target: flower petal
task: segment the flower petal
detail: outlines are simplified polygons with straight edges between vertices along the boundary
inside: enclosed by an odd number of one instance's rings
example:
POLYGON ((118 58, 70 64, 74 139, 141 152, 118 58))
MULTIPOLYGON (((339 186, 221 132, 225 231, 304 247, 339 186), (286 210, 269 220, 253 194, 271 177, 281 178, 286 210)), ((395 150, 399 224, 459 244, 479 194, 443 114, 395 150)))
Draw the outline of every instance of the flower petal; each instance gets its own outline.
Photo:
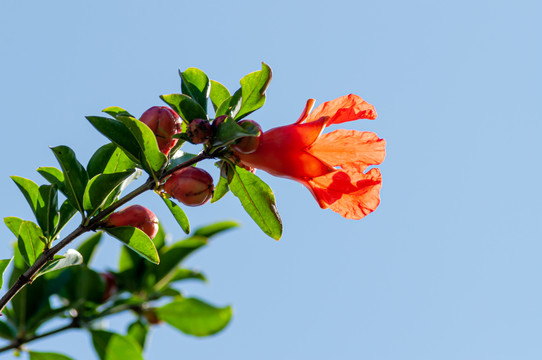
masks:
POLYGON ((315 121, 324 116, 328 116, 331 118, 327 125, 336 124, 361 119, 367 119, 374 120, 377 116, 376 111, 372 105, 368 103, 358 96, 353 94, 340 97, 331 101, 326 102, 320 105, 306 118, 306 122, 310 122, 315 121))
POLYGON ((381 139, 373 132, 362 132, 354 130, 337 130, 330 133, 321 135, 313 145, 307 151, 331 166, 339 166, 356 163, 359 168, 362 173, 368 165, 376 165, 382 163, 385 157, 385 140, 381 139))
POLYGON ((309 180, 306 184, 322 208, 328 208, 346 218, 358 220, 372 212, 377 208, 380 202, 379 194, 382 181, 380 171, 375 168, 371 169, 367 174, 357 172, 355 168, 347 167, 347 170, 339 170, 333 173, 309 180))

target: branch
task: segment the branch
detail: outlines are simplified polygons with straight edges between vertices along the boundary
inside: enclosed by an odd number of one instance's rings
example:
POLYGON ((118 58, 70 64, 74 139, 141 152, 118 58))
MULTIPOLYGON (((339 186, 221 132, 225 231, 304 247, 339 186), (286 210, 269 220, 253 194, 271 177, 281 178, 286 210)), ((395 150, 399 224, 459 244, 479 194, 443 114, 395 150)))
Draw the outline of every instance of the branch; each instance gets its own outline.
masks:
MULTIPOLYGON (((12 298, 23 288, 29 283, 31 283, 34 278, 43 267, 61 250, 69 244, 75 239, 86 232, 96 230, 99 226, 101 221, 114 211, 139 195, 148 190, 153 189, 156 184, 154 179, 151 176, 145 183, 126 195, 110 206, 99 213, 86 225, 80 225, 71 233, 53 247, 44 251, 31 267, 30 267, 21 275, 0 300, 0 314, 12 298)), ((174 172, 182 168, 190 166, 202 160, 211 158, 213 157, 205 153, 202 153, 197 156, 178 165, 172 169, 161 174, 159 179, 161 181, 174 172)))

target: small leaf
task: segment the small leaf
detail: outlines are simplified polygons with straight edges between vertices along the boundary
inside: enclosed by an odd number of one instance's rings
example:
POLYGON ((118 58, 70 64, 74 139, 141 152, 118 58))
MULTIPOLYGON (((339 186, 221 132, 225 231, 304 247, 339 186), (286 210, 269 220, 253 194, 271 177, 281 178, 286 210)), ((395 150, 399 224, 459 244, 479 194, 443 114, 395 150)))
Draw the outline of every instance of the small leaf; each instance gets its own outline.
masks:
POLYGON ((104 229, 107 233, 116 238, 144 258, 153 263, 158 264, 160 261, 157 251, 151 239, 141 230, 137 228, 126 226, 121 227, 109 228, 104 229))
POLYGON ((258 177, 245 169, 237 167, 231 168, 233 177, 230 185, 230 189, 235 196, 239 198, 243 207, 260 228, 269 236, 276 240, 280 239, 282 232, 282 223, 276 207, 274 194, 267 184, 258 177))
POLYGON ((113 106, 111 107, 105 108, 102 112, 106 113, 111 116, 115 118, 120 117, 118 116, 135 117, 128 112, 124 109, 119 107, 113 106))
POLYGON ((87 166, 87 170, 89 178, 92 178, 97 175, 102 173, 106 174, 120 172, 135 168, 135 163, 117 146, 113 143, 109 143, 99 148, 90 159, 87 166))
POLYGON ((182 208, 172 201, 171 200, 161 196, 162 199, 174 217, 177 222, 185 233, 188 234, 190 233, 190 226, 188 218, 182 208))
POLYGON ((182 151, 178 151, 170 161, 166 169, 169 170, 197 156, 197 155, 191 153, 187 153, 182 151))
POLYGON ((180 116, 185 122, 189 123, 193 120, 199 118, 209 120, 206 111, 198 103, 188 96, 181 94, 170 94, 168 95, 161 95, 160 98, 174 109, 180 116))
POLYGON ((101 231, 94 234, 87 238, 84 242, 80 244, 77 250, 81 255, 83 259, 83 263, 88 266, 103 235, 101 231))
POLYGON ((43 185, 39 187, 39 192, 40 200, 37 207, 36 216, 38 223, 43 231, 44 235, 48 238, 52 238, 55 234, 56 226, 59 220, 58 205, 58 193, 56 185, 43 185))
POLYGON ((178 71, 181 78, 181 87, 183 94, 190 96, 194 100, 206 111, 207 107, 207 99, 209 95, 211 85, 209 80, 207 76, 204 72, 199 69, 195 68, 187 68, 184 72, 178 71))
POLYGON ((9 265, 13 259, 13 257, 9 259, 0 260, 0 288, 2 287, 3 283, 3 275, 6 269, 9 265))
POLYGON ((241 96, 242 92, 239 88, 233 95, 226 99, 221 103, 216 111, 215 118, 223 115, 227 115, 233 118, 237 115, 241 107, 242 100, 241 96))
POLYGON ((166 156, 159 150, 155 134, 152 131, 146 124, 132 117, 127 117, 119 116, 118 119, 129 129, 136 140, 139 147, 139 159, 144 168, 150 173, 159 171, 167 160, 166 156))
POLYGON ((208 336, 216 333, 224 329, 231 319, 232 314, 232 310, 230 306, 221 308, 215 307, 200 300, 195 298, 182 298, 174 301, 162 307, 157 309, 157 315, 162 320, 181 331, 187 334, 197 336, 208 336))
POLYGON ((58 189, 66 196, 66 192, 64 186, 64 175, 61 170, 58 169, 54 167, 41 167, 37 169, 38 173, 41 175, 48 181, 52 184, 57 185, 58 189))
POLYGON ((91 216, 104 205, 109 196, 129 177, 135 173, 135 168, 127 171, 105 174, 98 174, 89 181, 85 190, 83 201, 85 209, 89 211, 89 216, 91 216))
MULTIPOLYGON (((36 214, 40 199, 39 192, 39 186, 31 180, 24 178, 16 176, 11 176, 11 178, 15 183, 23 194, 31 208, 33 213, 36 214)), ((40 205, 43 206, 43 204, 40 205)))
POLYGON ((196 229, 193 235, 196 236, 202 236, 208 238, 220 233, 231 229, 237 227, 239 227, 239 223, 232 221, 221 221, 223 222, 218 222, 196 229))
POLYGON ((34 223, 30 221, 25 221, 15 217, 8 217, 3 219, 7 226, 18 239, 18 248, 25 262, 29 266, 31 266, 41 254, 45 246, 43 240, 43 234, 40 228, 34 223))
POLYGON ((186 280, 191 279, 202 280, 200 281, 207 282, 206 278, 201 272, 189 269, 183 268, 179 268, 181 269, 177 269, 170 281, 170 283, 172 283, 178 281, 186 280))
POLYGON ((75 214, 78 211, 70 204, 69 200, 65 200, 67 201, 64 201, 59 210, 59 221, 56 227, 55 236, 59 234, 60 232, 64 227, 71 219, 75 214))
POLYGON ((143 349, 145 346, 146 339, 149 328, 150 327, 142 322, 142 321, 138 320, 129 325, 127 335, 128 336, 134 339, 143 349))
POLYGON ((257 128, 252 128, 246 129, 241 126, 235 121, 230 117, 228 117, 220 124, 216 130, 216 134, 213 138, 212 146, 216 148, 226 146, 230 144, 243 137, 250 136, 258 136, 259 132, 257 128))
POLYGON ((262 70, 250 73, 241 79, 242 99, 241 107, 234 119, 239 120, 263 106, 265 102, 265 92, 268 87, 271 80, 272 74, 271 68, 266 64, 262 62, 262 70))
POLYGON ((73 266, 79 265, 83 263, 83 258, 81 254, 77 251, 73 249, 68 249, 66 253, 61 257, 63 258, 53 260, 40 271, 39 276, 49 272, 62 269, 73 266))
POLYGON ((31 351, 29 352, 30 360, 73 360, 72 358, 62 354, 57 353, 45 352, 35 352, 31 351))
POLYGON ((91 330, 92 341, 97 354, 100 360, 144 360, 142 354, 141 346, 131 337, 118 334, 111 332, 100 330, 91 330))
POLYGON ((206 237, 191 237, 177 242, 171 246, 162 248, 160 252, 161 263, 159 267, 156 268, 156 275, 155 282, 160 283, 156 285, 160 288, 165 286, 171 279, 174 276, 176 267, 189 255, 201 247, 207 245, 208 241, 206 237))
POLYGON ((226 195, 229 191, 229 182, 231 181, 231 177, 228 173, 230 166, 224 161, 216 163, 220 166, 220 176, 219 181, 216 186, 212 196, 211 203, 216 202, 226 195))
POLYGON ((216 112, 218 108, 225 100, 231 96, 228 90, 225 86, 218 82, 213 80, 210 80, 211 85, 210 96, 211 101, 213 105, 213 107, 215 111, 216 112))
POLYGON ((83 198, 86 185, 88 181, 88 177, 85 169, 76 158, 75 153, 68 146, 57 146, 52 149, 62 169, 64 176, 64 186, 66 190, 66 195, 73 207, 83 214, 84 213, 83 198))

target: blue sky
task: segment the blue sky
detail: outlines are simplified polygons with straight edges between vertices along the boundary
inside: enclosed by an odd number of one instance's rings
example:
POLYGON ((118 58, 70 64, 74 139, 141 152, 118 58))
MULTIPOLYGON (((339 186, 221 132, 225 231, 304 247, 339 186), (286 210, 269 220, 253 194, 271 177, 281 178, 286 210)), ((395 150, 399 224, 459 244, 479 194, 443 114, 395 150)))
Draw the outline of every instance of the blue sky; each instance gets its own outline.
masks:
MULTIPOLYGON (((190 338, 161 325, 153 333, 145 359, 173 358, 174 354, 189 359, 207 359, 219 356, 234 359, 443 359, 541 359, 542 295, 539 284, 542 270, 540 166, 542 119, 539 103, 542 92, 541 5, 535 1, 409 1, 257 2, 99 1, 87 2, 1 2, 0 7, 0 80, 2 170, 0 179, 1 216, 31 217, 30 211, 8 175, 17 175, 40 181, 36 167, 56 165, 48 146, 69 145, 84 163, 105 140, 83 117, 98 114, 106 106, 119 105, 138 115, 152 105, 162 105, 157 95, 179 91, 178 68, 197 67, 233 90, 241 77, 266 62, 275 70, 266 105, 252 116, 266 129, 296 121, 308 97, 321 102, 354 92, 376 106, 378 120, 344 124, 349 128, 375 132, 387 141, 387 158, 380 168, 383 174, 382 202, 377 211, 361 221, 351 221, 318 207, 309 192, 296 183, 262 174, 262 178, 274 189, 286 231, 278 243, 266 237, 243 212, 237 200, 230 195, 217 204, 187 210, 194 227, 225 218, 238 219, 244 227, 224 235, 190 260, 190 265, 204 270, 211 283, 185 286, 185 291, 219 305, 234 304, 235 318, 223 333, 207 339, 190 338)), ((61 350, 77 359, 94 359, 88 337, 82 332, 74 332, 30 345, 33 350, 61 350)), ((165 226, 178 238, 182 235, 161 203, 149 194, 137 201, 161 214, 165 226)), ((111 240, 103 246, 99 266, 106 268, 115 262, 118 245, 111 240)), ((10 233, 1 226, 1 258, 9 256, 10 233)))

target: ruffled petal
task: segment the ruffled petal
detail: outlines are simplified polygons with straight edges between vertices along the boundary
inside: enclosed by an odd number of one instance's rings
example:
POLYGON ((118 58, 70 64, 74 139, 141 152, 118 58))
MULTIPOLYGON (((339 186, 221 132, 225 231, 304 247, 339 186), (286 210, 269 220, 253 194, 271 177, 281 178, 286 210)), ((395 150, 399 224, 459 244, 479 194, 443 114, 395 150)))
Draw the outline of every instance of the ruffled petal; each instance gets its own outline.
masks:
POLYGON ((353 94, 340 97, 331 101, 326 102, 320 105, 307 117, 305 122, 310 122, 315 121, 322 117, 327 116, 331 118, 327 125, 336 124, 361 119, 367 119, 374 120, 377 116, 376 111, 372 105, 368 103, 358 96, 353 94))
POLYGON ((308 180, 305 184, 314 196, 322 208, 328 208, 346 218, 358 220, 364 217, 375 210, 378 206, 380 202, 379 194, 382 181, 380 171, 375 168, 371 169, 367 174, 357 172, 354 167, 347 167, 346 169, 337 171, 323 176, 308 180))
POLYGON ((362 132, 354 130, 337 130, 330 133, 321 135, 318 139, 307 151, 312 154, 324 162, 332 166, 339 166, 351 164, 356 164, 362 173, 368 165, 376 165, 382 163, 385 157, 385 141, 372 132, 362 132))

